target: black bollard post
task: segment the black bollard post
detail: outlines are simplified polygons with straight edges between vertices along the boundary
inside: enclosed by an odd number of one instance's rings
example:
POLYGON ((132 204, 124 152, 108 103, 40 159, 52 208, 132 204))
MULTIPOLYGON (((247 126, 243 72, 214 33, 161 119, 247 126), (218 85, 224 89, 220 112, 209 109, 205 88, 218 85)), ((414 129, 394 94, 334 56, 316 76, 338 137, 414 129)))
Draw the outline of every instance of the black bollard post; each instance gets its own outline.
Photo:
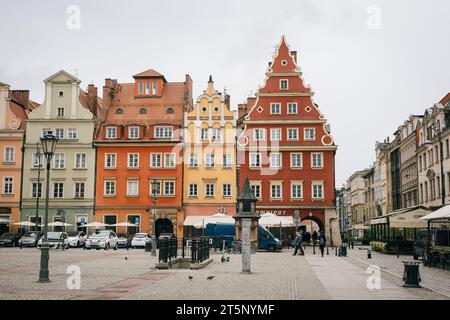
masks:
POLYGON ((315 256, 315 244, 313 242, 313 253, 315 256))
POLYGON ((339 255, 338 254, 338 249, 336 246, 335 251, 335 256, 339 255))
POLYGON ((371 259, 372 255, 371 254, 371 249, 370 247, 367 251, 367 259, 371 259))
POLYGON ((329 247, 327 245, 327 253, 325 254, 329 255, 329 247))

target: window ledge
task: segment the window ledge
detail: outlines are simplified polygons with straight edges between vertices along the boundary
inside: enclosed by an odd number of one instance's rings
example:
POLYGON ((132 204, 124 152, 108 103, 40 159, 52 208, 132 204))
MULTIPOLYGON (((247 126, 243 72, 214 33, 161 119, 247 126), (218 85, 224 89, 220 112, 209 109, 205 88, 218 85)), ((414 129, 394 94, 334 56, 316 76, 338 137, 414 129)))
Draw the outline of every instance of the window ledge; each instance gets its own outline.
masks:
POLYGON ((105 170, 115 170, 118 168, 116 167, 104 167, 105 170))
POLYGON ((137 198, 140 196, 138 195, 126 195, 126 197, 131 198, 137 198))
POLYGON ((56 171, 61 170, 66 170, 66 168, 52 168, 52 170, 58 170, 56 171))
POLYGON ((140 170, 140 167, 127 167, 127 170, 140 170))
POLYGON ((303 169, 303 167, 290 167, 291 170, 299 170, 303 169))
POLYGON ((312 170, 322 170, 325 168, 323 167, 311 167, 312 170))
POLYGON ((1 196, 4 197, 14 197, 14 194, 8 194, 2 193, 1 196))
POLYGON ((282 201, 285 199, 281 198, 269 198, 269 201, 282 201))
POLYGON ((73 168, 73 170, 82 170, 80 171, 84 170, 88 170, 88 168, 73 168))
POLYGON ((17 163, 14 161, 3 161, 3 164, 6 165, 13 165, 17 163))
POLYGON ((115 195, 103 195, 103 197, 108 198, 114 198, 117 196, 115 195))

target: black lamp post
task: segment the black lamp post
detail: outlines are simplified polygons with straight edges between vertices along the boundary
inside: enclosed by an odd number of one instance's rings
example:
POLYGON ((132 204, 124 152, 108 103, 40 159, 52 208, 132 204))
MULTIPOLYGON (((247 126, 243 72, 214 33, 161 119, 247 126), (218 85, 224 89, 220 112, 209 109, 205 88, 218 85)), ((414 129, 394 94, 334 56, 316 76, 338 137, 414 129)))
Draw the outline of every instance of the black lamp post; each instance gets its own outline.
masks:
POLYGON ((156 217, 156 213, 157 193, 157 186, 159 185, 159 181, 155 180, 151 180, 151 184, 153 200, 152 219, 152 243, 151 254, 152 256, 156 256, 156 238, 155 229, 156 225, 155 223, 156 217))
POLYGON ((35 225, 35 230, 37 233, 38 229, 39 210, 39 206, 40 194, 42 189, 40 180, 41 160, 42 153, 40 152, 39 143, 36 143, 36 157, 38 168, 37 182, 36 189, 36 206, 35 225))
POLYGON ((44 222, 44 237, 42 242, 41 251, 41 256, 39 278, 38 282, 45 283, 50 281, 49 278, 48 262, 49 260, 49 251, 47 234, 48 228, 48 218, 49 196, 50 165, 52 157, 53 157, 58 139, 52 134, 46 134, 41 140, 44 155, 47 161, 46 189, 45 209, 44 222))

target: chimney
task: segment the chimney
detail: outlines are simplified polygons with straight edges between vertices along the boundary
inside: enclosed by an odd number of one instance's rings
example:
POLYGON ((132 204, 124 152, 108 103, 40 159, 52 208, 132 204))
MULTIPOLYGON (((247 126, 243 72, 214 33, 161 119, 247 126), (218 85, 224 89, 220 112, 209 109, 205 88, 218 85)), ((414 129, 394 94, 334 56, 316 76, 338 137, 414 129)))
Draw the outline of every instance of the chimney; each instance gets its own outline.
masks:
POLYGON ((291 51, 290 53, 293 57, 296 64, 297 64, 297 51, 291 51))
POLYGON ((95 116, 97 116, 99 111, 99 108, 97 99, 98 91, 97 86, 96 88, 94 84, 89 84, 88 87, 88 106, 90 110, 94 115, 95 116))

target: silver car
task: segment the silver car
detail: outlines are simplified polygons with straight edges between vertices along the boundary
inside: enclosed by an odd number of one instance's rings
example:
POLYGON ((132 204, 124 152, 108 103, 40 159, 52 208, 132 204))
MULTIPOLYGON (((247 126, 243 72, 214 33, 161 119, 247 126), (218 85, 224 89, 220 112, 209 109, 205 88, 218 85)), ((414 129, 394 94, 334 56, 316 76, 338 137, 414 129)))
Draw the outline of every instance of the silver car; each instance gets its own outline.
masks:
POLYGON ((97 250, 101 249, 108 250, 113 247, 114 251, 118 249, 118 238, 115 232, 114 232, 110 230, 100 230, 89 236, 86 241, 85 245, 85 249, 89 250, 92 249, 97 249, 97 250))
MULTIPOLYGON (((63 249, 68 249, 69 247, 69 238, 67 232, 48 232, 47 235, 47 241, 50 248, 63 249)), ((43 241, 43 236, 38 242, 37 246, 39 249, 42 245, 43 241)))
POLYGON ((43 235, 41 232, 34 231, 30 231, 26 233, 20 238, 18 243, 20 248, 25 247, 36 247, 39 240, 43 235))
POLYGON ((84 246, 87 239, 87 235, 82 231, 70 231, 69 233, 68 231, 69 239, 69 243, 70 247, 76 247, 76 248, 84 246))

